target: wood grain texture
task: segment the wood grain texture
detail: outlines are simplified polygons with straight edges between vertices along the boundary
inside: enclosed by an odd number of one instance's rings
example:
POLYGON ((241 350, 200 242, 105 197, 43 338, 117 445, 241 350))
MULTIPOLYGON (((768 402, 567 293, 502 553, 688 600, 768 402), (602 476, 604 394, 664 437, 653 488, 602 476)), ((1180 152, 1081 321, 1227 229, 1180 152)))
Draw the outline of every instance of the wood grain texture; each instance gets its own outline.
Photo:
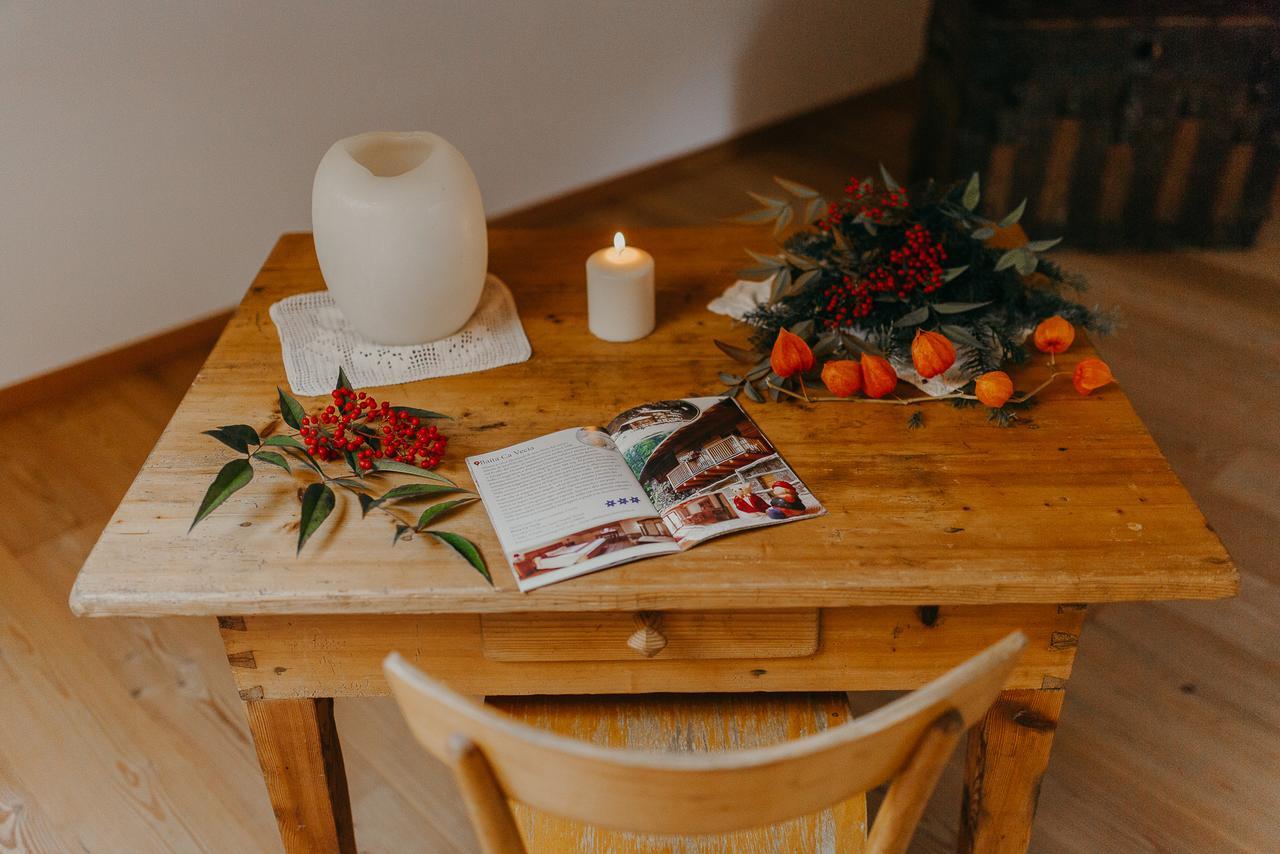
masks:
MULTIPOLYGON (((732 750, 783 743, 845 724, 850 716, 844 694, 782 694, 679 697, 571 697, 491 698, 488 703, 531 727, 607 747, 681 753, 732 750)), ((647 854, 658 852, 677 854, 710 854, 714 852, 862 852, 867 829, 866 798, 855 796, 814 814, 748 830, 698 837, 676 837, 609 830, 513 804, 526 847, 532 852, 579 852, 583 854, 647 854)))
POLYGON ((1015 690, 1003 692, 986 716, 970 733, 965 765, 965 786, 961 812, 960 851, 989 854, 1010 854, 1027 851, 1040 794, 1042 778, 1047 767, 1064 696, 1062 691, 1015 690))
MULTIPOLYGON (((266 309, 285 295, 322 288, 310 235, 286 235, 280 240, 81 572, 70 602, 78 614, 111 615, 645 610, 1217 598, 1236 592, 1236 570, 1117 385, 1082 399, 1064 382, 1043 393, 1032 430, 1002 430, 969 411, 934 407, 926 430, 906 431, 904 411, 895 407, 846 405, 746 405, 830 512, 811 522, 720 539, 685 553, 624 566, 525 594, 518 592, 481 507, 470 507, 450 521, 450 527, 478 542, 494 571, 493 589, 446 546, 424 538, 387 550, 390 520, 359 520, 347 500, 297 559, 288 530, 297 522, 297 484, 282 473, 266 472, 188 535, 187 528, 205 486, 229 455, 201 431, 212 425, 243 422, 264 430, 277 423, 274 386, 284 382, 277 338, 266 309)), ((524 364, 382 390, 385 397, 454 414, 447 474, 469 484, 461 458, 575 424, 594 424, 642 401, 715 392, 725 362, 711 337, 735 335, 729 320, 704 311, 705 302, 732 280, 743 243, 761 243, 755 229, 636 230, 631 237, 658 258, 659 325, 653 336, 624 345, 600 342, 586 331, 581 262, 607 235, 586 230, 492 231, 489 268, 510 284, 535 354, 524 364)), ((1093 351, 1080 343, 1062 360, 1067 368, 1093 351)))
POLYGON ((284 848, 290 854, 355 854, 356 848, 345 769, 333 715, 333 700, 328 698, 252 701, 247 703, 249 725, 284 848))
POLYGON ((945 606, 935 613, 907 607, 832 609, 824 611, 818 653, 802 658, 669 659, 662 656, 622 661, 497 661, 484 655, 479 619, 476 615, 244 617, 242 627, 221 629, 228 657, 243 662, 251 651, 254 666, 231 668, 242 698, 381 695, 388 691, 381 669, 382 658, 392 650, 468 695, 726 691, 897 690, 919 687, 1013 631, 1021 631, 1031 640, 1013 670, 1007 687, 1039 688, 1046 684, 1063 685, 1069 677, 1077 649, 1061 639, 1078 636, 1084 612, 1075 608, 1032 606, 945 606))
POLYGON ((819 642, 819 609, 785 610, 770 611, 686 611, 658 612, 606 612, 575 614, 488 614, 480 616, 483 655, 496 661, 632 661, 642 658, 696 660, 700 659, 781 658, 810 656, 817 651, 819 642), (631 646, 631 638, 638 632, 655 631, 664 642, 656 652, 648 653, 631 646))

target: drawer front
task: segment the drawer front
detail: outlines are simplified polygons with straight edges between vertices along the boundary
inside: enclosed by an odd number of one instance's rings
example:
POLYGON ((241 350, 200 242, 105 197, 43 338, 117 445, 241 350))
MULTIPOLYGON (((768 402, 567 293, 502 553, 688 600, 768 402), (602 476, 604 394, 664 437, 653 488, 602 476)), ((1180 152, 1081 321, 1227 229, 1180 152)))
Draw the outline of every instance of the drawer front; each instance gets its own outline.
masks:
POLYGON ((607 661, 655 659, 710 659, 793 658, 813 655, 819 647, 819 609, 790 609, 773 611, 698 611, 502 614, 481 616, 484 657, 497 661, 607 661))

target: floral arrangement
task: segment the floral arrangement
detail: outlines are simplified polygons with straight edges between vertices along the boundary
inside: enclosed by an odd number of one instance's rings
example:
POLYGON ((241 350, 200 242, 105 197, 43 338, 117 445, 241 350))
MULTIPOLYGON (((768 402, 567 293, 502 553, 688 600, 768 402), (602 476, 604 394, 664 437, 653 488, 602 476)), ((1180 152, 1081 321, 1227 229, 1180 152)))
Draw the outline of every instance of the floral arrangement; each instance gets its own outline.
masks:
MULTIPOLYGON (((1015 412, 1058 375, 1055 370, 1040 388, 1017 396, 1003 367, 1029 358, 1024 341, 1034 329, 1034 346, 1051 356, 1069 347, 1077 326, 1103 333, 1110 329, 1109 317, 1070 298, 1066 292, 1083 292, 1087 283, 1042 256, 1060 240, 1029 240, 1018 224, 1027 202, 996 222, 977 213, 981 185, 976 174, 966 182, 944 187, 931 182, 916 191, 903 188, 882 168, 880 181, 851 179, 839 201, 828 204, 815 190, 785 179, 775 179, 792 200, 750 194, 763 206, 736 219, 743 223, 773 223, 776 237, 797 221, 804 224, 784 240, 778 254, 749 253, 758 263, 745 274, 771 277, 770 296, 743 318, 753 328, 748 348, 716 341, 726 355, 751 366, 744 373, 722 373, 731 394, 743 393, 760 402, 785 396, 809 400, 857 400, 909 404, 948 399, 957 405, 986 404, 997 422, 1010 425, 1016 418, 1015 412), (910 364, 924 380, 948 374, 954 388, 950 393, 905 399, 889 398, 900 378, 892 363, 910 364), (811 397, 808 383, 824 384, 831 396, 811 397)), ((1111 372, 1097 359, 1083 361, 1076 387, 1086 394, 1111 372)))
POLYGON ((366 392, 355 392, 340 368, 337 386, 331 394, 331 403, 309 416, 294 397, 277 387, 281 421, 298 432, 293 434, 271 433, 262 436, 248 424, 227 425, 203 432, 244 456, 225 463, 208 488, 189 528, 193 528, 253 479, 254 462, 294 473, 288 458, 302 464, 302 470, 318 478, 300 492, 300 513, 297 553, 337 506, 334 486, 357 496, 363 518, 375 510, 390 516, 395 522, 393 544, 416 533, 430 536, 448 545, 492 584, 489 571, 476 545, 461 535, 431 527, 446 514, 477 499, 475 495, 434 470, 442 460, 449 439, 431 421, 449 417, 436 412, 378 401, 366 392), (426 506, 414 521, 405 520, 392 507, 413 500, 461 493, 465 495, 426 506), (377 479, 394 473, 423 478, 427 483, 404 483, 382 491, 377 479), (321 463, 343 460, 350 474, 332 475, 321 463))

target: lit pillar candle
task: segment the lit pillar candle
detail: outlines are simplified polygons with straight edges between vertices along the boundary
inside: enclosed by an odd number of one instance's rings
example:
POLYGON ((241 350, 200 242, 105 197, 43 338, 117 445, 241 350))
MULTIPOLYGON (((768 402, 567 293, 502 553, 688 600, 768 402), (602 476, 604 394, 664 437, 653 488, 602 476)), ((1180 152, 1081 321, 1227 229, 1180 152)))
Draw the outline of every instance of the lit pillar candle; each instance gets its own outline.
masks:
POLYGON ((620 342, 637 340, 650 334, 655 326, 654 259, 646 252, 634 247, 626 246, 623 234, 619 232, 614 235, 614 246, 594 252, 586 261, 589 328, 594 335, 604 340, 620 342))

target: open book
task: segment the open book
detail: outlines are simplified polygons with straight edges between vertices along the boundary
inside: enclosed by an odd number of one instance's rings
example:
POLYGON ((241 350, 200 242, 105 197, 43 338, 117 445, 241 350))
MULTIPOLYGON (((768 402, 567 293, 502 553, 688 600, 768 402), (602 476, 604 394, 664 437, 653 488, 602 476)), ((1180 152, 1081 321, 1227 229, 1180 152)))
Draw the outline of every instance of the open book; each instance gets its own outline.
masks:
POLYGON ((479 492, 522 592, 633 560, 680 551, 723 533, 819 516, 826 512, 736 401, 722 396, 651 402, 620 413, 605 427, 569 428, 494 452, 466 458, 479 492))

